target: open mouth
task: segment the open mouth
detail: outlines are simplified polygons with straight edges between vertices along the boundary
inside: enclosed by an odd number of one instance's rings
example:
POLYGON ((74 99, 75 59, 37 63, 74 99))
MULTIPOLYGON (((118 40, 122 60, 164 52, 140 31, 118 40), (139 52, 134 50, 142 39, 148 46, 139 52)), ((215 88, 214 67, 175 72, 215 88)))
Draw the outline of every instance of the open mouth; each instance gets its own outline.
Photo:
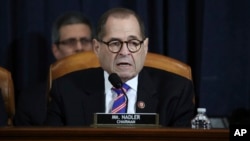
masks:
POLYGON ((131 64, 124 62, 116 64, 119 66, 131 66, 131 64))

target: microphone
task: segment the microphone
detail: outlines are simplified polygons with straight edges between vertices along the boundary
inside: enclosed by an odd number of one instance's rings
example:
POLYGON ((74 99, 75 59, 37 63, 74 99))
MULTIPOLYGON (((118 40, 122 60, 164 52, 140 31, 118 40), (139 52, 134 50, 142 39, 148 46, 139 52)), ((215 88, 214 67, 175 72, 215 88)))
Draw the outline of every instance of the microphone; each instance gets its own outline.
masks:
POLYGON ((116 73, 111 73, 113 74, 110 74, 108 78, 110 82, 115 88, 120 89, 121 88, 123 83, 120 78, 116 73))
POLYGON ((128 98, 125 92, 122 87, 123 83, 120 78, 116 73, 111 73, 108 78, 108 79, 113 86, 118 89, 121 89, 123 94, 124 94, 124 95, 126 99, 126 112, 127 114, 128 104, 128 98))

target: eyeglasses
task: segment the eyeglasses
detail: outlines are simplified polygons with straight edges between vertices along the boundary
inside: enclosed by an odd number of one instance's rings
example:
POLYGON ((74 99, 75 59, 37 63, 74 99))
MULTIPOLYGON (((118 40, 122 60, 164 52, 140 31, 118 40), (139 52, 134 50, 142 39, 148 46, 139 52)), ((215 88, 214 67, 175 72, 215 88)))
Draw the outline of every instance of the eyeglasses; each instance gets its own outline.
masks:
POLYGON ((85 46, 91 43, 92 41, 92 39, 82 38, 78 39, 74 38, 70 38, 68 39, 56 42, 57 45, 60 45, 61 44, 66 46, 73 47, 77 46, 78 41, 80 41, 81 45, 84 46, 85 46))
POLYGON ((107 45, 109 50, 113 53, 117 53, 120 52, 120 51, 122 47, 124 42, 126 44, 129 51, 133 53, 134 53, 140 50, 141 46, 141 45, 144 41, 145 39, 142 40, 142 41, 135 39, 131 39, 133 40, 125 41, 116 40, 112 40, 108 42, 106 42, 101 40, 99 41, 107 45))

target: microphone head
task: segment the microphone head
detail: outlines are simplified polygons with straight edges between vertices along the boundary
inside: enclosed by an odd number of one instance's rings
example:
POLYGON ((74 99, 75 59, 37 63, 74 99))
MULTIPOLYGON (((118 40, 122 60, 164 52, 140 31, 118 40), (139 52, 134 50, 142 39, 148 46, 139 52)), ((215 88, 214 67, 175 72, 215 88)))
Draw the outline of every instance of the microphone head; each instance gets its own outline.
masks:
POLYGON ((111 73, 113 74, 110 74, 108 78, 110 82, 114 87, 118 89, 121 88, 123 83, 122 82, 120 78, 116 73, 111 73))

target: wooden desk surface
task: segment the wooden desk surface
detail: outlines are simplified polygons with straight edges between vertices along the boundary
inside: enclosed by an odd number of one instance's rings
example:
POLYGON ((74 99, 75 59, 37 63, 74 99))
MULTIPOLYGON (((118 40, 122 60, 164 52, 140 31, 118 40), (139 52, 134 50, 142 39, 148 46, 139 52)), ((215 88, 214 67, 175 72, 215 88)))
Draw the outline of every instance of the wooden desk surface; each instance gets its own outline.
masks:
POLYGON ((86 140, 91 141, 112 140, 135 141, 141 140, 146 141, 153 141, 157 140, 172 141, 229 141, 229 129, 219 129, 201 130, 195 129, 173 128, 135 128, 131 127, 121 128, 80 128, 72 127, 74 128, 66 127, 33 127, 5 127, 0 129, 0 141, 11 141, 15 140, 22 141, 26 140, 39 141, 50 141, 54 140, 61 141, 67 141, 71 140, 80 141, 86 140))

